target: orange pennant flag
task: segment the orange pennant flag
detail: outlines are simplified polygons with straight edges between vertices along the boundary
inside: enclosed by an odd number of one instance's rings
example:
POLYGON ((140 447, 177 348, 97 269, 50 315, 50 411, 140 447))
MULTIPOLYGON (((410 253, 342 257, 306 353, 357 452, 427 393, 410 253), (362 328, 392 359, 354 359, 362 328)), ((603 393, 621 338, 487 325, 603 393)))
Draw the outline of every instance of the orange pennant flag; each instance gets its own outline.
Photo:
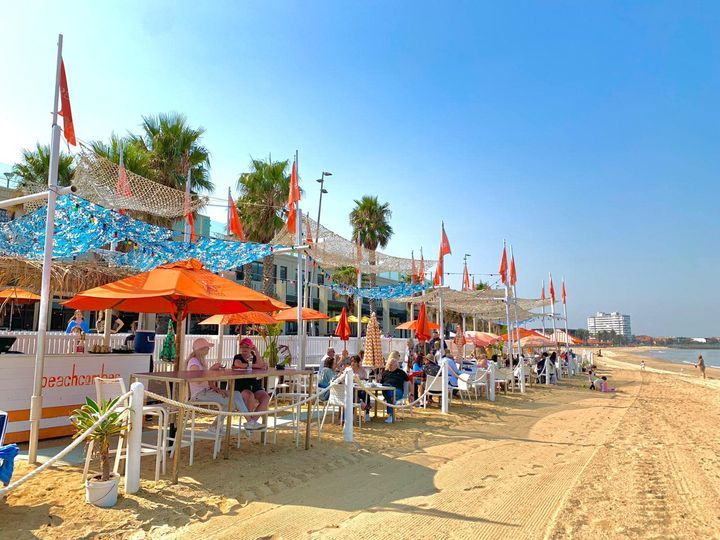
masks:
POLYGON ((444 222, 442 225, 442 235, 440 249, 440 257, 451 254, 451 249, 444 227, 444 222))
POLYGON ((555 302, 555 291, 552 279, 550 276, 549 291, 553 305, 555 302))
POLYGON ((229 189, 228 194, 228 225, 229 233, 235 236, 239 240, 243 242, 247 240, 246 239, 240 218, 239 219, 238 209, 233 199, 229 189))
POLYGON ((470 287, 470 280, 468 272, 467 264, 464 265, 463 280, 463 289, 464 291, 471 290, 470 287))
POLYGON ((296 162, 293 161, 289 187, 288 208, 287 229, 292 234, 296 234, 297 206, 300 200, 300 196, 298 179, 296 162))
POLYGON ((60 88, 61 110, 57 113, 63 117, 63 132, 68 144, 75 146, 77 145, 73 121, 67 80, 64 62, 61 58, 60 82, 59 84, 60 88))
POLYGON ((425 266, 423 253, 421 247, 421 256, 418 271, 418 276, 420 284, 425 282, 425 266))
POLYGON ((501 282, 507 285, 508 279, 507 272, 508 274, 508 268, 507 255, 505 245, 503 249, 500 267, 499 271, 501 278, 501 282))
POLYGON ((190 229, 190 240, 193 244, 197 239, 197 236, 196 236, 194 216, 192 212, 191 212, 186 215, 186 219, 190 229))
POLYGON ((513 286, 516 284, 517 280, 516 267, 515 265, 514 254, 511 258, 510 271, 510 275, 509 279, 510 281, 510 285, 513 286))
POLYGON ((565 304, 566 304, 566 291, 565 287, 564 278, 562 280, 562 287, 561 291, 562 303, 565 304))
POLYGON ((411 259, 412 263, 411 270, 411 283, 414 283, 413 284, 417 282, 417 270, 415 261, 414 256, 414 252, 411 252, 411 259))
POLYGON ((442 282, 444 273, 443 256, 441 250, 435 274, 433 283, 436 288, 442 285, 442 282))

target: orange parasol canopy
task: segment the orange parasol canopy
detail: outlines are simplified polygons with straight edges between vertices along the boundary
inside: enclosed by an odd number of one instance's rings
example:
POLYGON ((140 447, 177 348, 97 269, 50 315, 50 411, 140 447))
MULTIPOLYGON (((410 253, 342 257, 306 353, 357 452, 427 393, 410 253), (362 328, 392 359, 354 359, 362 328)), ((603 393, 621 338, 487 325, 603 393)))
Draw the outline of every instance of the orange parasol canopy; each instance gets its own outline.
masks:
MULTIPOLYGON (((411 330, 415 331, 417 324, 417 320, 412 320, 401 324, 396 327, 397 330, 411 330)), ((439 330, 440 326, 436 323, 428 321, 428 326, 430 330, 439 330)))
MULTIPOLYGON (((516 341, 523 338, 533 336, 547 339, 548 337, 539 332, 534 330, 530 330, 522 328, 512 330, 512 340, 516 341)), ((507 333, 500 336, 500 341, 508 341, 509 337, 507 333)))
POLYGON ((40 301, 40 296, 26 290, 19 288, 10 288, 0 291, 0 299, 4 299, 17 304, 32 303, 40 301))
POLYGON ((519 342, 522 347, 531 348, 556 347, 555 341, 546 337, 540 336, 525 336, 520 339, 519 342))
POLYGON ((335 331, 335 335, 343 341, 348 341, 351 333, 350 326, 348 320, 347 312, 345 307, 343 307, 338 324, 335 331))
POLYGON ((426 308, 425 302, 420 305, 418 317, 416 323, 416 330, 415 328, 416 338, 421 342, 425 342, 429 340, 431 336, 430 322, 427 317, 426 308))
POLYGON ((201 325, 251 325, 255 324, 260 325, 267 325, 276 324, 279 322, 269 314, 259 311, 247 311, 247 312, 231 314, 222 314, 214 315, 200 322, 201 325))
POLYGON ((84 291, 64 303, 68 307, 84 310, 94 310, 115 309, 123 311, 146 313, 168 313, 183 312, 181 319, 189 311, 196 313, 213 313, 230 314, 251 311, 259 311, 270 312, 288 308, 286 304, 212 273, 204 267, 200 261, 192 259, 162 265, 150 271, 126 278, 109 284, 84 291))
MULTIPOLYGON (((297 321, 297 308, 290 308, 278 312, 273 315, 273 318, 278 322, 290 322, 297 321)), ((314 309, 303 307, 302 310, 302 318, 304 321, 317 320, 324 320, 329 319, 328 315, 314 309)))
POLYGON ((495 334, 490 333, 486 332, 472 331, 466 331, 465 334, 466 339, 471 342, 476 346, 481 347, 485 347, 493 344, 500 341, 500 337, 495 334))

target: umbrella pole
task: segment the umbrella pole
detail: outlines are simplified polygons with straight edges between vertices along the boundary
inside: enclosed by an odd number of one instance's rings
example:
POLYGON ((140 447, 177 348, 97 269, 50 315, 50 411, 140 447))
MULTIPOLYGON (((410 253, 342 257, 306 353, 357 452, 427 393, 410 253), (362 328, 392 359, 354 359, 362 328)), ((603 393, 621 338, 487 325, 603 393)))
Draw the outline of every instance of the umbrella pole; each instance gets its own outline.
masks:
POLYGON ((221 324, 218 327, 218 338, 217 357, 217 361, 221 363, 223 362, 224 328, 225 325, 221 324))
POLYGON ((9 326, 9 330, 12 331, 13 313, 15 305, 14 301, 13 303, 12 301, 10 304, 10 309, 9 326))

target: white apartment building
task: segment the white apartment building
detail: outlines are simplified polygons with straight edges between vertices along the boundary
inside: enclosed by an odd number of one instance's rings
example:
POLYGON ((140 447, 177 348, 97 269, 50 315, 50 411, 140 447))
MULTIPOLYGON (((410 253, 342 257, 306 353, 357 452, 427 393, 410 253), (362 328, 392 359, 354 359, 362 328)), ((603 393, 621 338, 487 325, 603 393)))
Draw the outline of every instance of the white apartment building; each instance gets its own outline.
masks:
POLYGON ((629 315, 624 315, 618 312, 605 313, 603 312, 598 312, 594 316, 587 317, 587 328, 591 336, 597 336, 598 332, 606 331, 608 332, 614 330, 616 334, 631 337, 631 324, 629 315))

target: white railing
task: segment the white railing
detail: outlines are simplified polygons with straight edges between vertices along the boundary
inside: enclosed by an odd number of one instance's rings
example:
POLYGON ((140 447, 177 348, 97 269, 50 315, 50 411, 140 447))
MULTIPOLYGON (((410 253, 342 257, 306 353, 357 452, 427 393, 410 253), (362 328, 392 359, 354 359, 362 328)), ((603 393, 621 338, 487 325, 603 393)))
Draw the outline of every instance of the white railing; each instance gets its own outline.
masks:
MULTIPOLYGON (((63 332, 48 332, 46 335, 46 348, 47 354, 55 355, 58 354, 71 354, 76 352, 78 344, 80 340, 79 336, 67 334, 63 332)), ((36 354, 37 332, 12 332, 2 331, 0 336, 12 336, 17 338, 10 351, 31 355, 36 354)), ((89 334, 85 336, 85 351, 89 350, 93 345, 101 345, 103 341, 103 336, 98 334, 89 334)), ((125 339, 129 334, 112 334, 110 340, 110 348, 118 348, 124 345, 125 339)))

